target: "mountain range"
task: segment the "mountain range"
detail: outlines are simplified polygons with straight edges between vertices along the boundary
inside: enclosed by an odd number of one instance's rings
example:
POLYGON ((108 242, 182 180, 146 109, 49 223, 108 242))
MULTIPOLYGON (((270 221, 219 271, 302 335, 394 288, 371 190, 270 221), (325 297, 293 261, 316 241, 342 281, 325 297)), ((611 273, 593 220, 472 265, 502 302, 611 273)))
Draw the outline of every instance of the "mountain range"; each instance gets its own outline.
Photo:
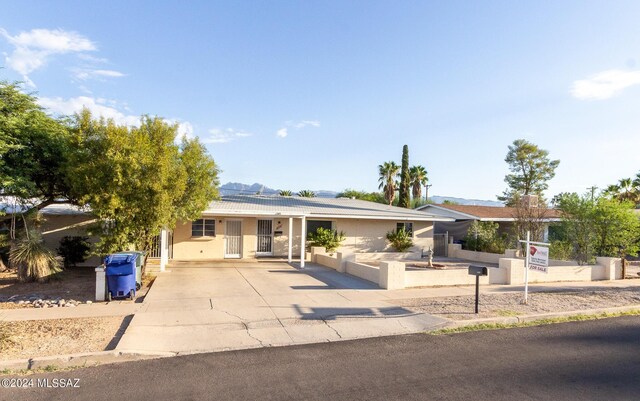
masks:
MULTIPOLYGON (((250 185, 241 183, 228 182, 219 188, 221 196, 236 195, 248 195, 252 194, 271 195, 277 195, 280 190, 271 188, 259 183, 255 183, 250 185)), ((431 196, 430 199, 434 202, 438 204, 448 201, 463 205, 494 206, 503 206, 502 202, 487 200, 470 199, 445 196, 431 196)), ((339 193, 335 191, 325 190, 314 190, 317 197, 329 198, 333 198, 339 193)))

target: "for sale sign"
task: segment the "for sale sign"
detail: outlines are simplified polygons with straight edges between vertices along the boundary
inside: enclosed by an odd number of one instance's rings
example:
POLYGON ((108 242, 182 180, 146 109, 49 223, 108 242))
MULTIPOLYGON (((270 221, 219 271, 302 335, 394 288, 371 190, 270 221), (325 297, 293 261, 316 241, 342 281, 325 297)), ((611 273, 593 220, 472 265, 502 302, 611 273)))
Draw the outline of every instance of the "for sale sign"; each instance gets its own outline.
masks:
POLYGON ((548 274, 548 272, 549 247, 535 246, 531 245, 529 252, 529 269, 543 272, 548 274))

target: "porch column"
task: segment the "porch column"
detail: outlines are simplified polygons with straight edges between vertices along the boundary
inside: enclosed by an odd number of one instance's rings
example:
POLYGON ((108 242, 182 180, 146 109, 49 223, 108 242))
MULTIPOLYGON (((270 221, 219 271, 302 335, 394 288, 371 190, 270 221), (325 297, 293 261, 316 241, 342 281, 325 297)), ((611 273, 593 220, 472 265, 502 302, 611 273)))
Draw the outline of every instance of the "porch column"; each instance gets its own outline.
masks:
POLYGON ((168 233, 166 228, 161 229, 160 238, 160 272, 164 272, 166 266, 168 262, 168 233))
POLYGON ((303 268, 305 267, 306 247, 306 217, 302 215, 301 222, 301 250, 300 263, 300 267, 303 268))
POLYGON ((289 216, 288 223, 288 263, 292 263, 292 256, 293 236, 293 218, 289 216))

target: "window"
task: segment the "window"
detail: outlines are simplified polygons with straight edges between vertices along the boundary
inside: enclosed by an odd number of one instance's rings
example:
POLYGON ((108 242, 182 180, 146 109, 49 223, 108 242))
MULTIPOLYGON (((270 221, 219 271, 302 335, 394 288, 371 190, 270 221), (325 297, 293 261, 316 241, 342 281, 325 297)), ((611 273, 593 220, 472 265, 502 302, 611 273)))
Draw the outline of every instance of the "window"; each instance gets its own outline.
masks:
POLYGON ((411 222, 398 222, 397 225, 396 231, 399 231, 403 229, 412 237, 413 237, 413 223, 411 222))
POLYGON ((322 228, 331 230, 332 228, 332 223, 331 221, 311 220, 307 220, 307 233, 315 233, 320 226, 322 228))
POLYGON ((215 219, 199 219, 192 222, 192 237, 215 237, 215 219))

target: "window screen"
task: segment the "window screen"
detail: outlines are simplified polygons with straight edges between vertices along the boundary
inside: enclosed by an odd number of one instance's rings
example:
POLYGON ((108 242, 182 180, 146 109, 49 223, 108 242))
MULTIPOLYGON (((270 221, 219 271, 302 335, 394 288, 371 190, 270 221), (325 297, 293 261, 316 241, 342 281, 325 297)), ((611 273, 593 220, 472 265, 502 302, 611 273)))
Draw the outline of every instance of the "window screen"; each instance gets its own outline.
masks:
POLYGON ((332 222, 330 221, 310 220, 307 220, 307 234, 316 232, 318 228, 331 229, 332 229, 332 222))
POLYGON ((192 237, 211 237, 215 236, 215 219, 199 219, 192 222, 192 237))
POLYGON ((411 222, 399 222, 401 223, 397 223, 397 231, 399 231, 403 229, 412 237, 413 237, 413 223, 411 222))

